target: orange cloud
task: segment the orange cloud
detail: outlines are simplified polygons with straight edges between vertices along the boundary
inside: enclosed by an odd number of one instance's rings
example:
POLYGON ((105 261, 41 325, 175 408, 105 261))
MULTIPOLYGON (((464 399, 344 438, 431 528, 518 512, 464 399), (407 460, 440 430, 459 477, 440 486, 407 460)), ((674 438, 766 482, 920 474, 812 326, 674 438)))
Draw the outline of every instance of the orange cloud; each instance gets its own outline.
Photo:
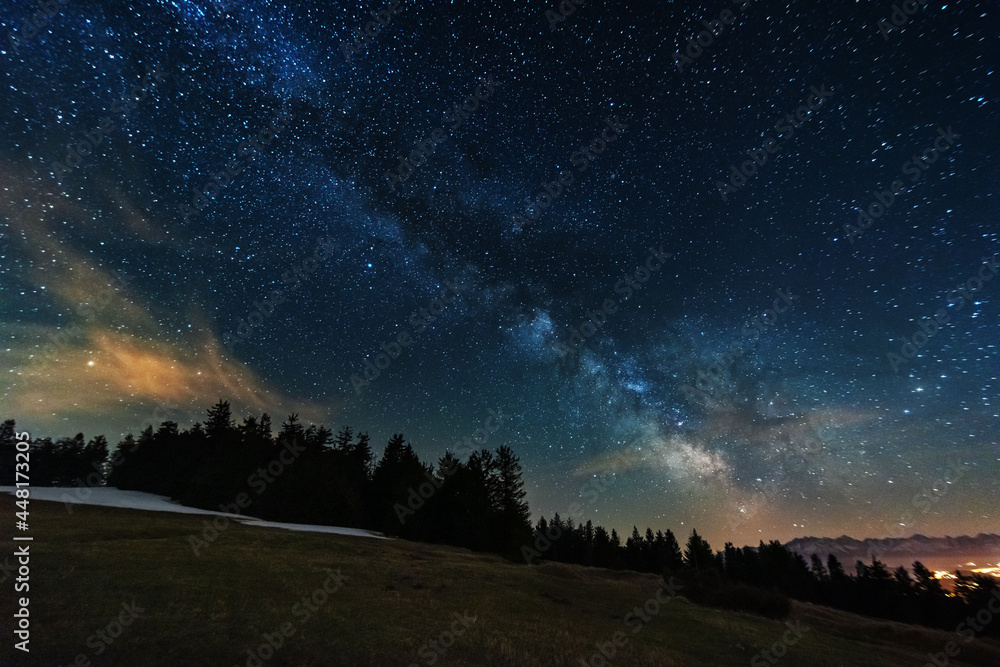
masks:
MULTIPOLYGON (((231 401, 235 415, 266 412, 279 419, 294 410, 306 421, 323 422, 329 408, 313 403, 304 404, 273 389, 255 373, 238 362, 225 357, 209 317, 195 306, 173 316, 194 326, 173 328, 169 335, 160 324, 162 318, 126 283, 66 239, 107 237, 107 222, 99 217, 54 190, 45 178, 26 175, 8 165, 0 165, 0 182, 4 182, 5 196, 0 199, 0 215, 7 217, 15 251, 28 260, 30 268, 20 276, 35 285, 31 297, 63 315, 61 326, 4 322, 4 331, 13 336, 6 352, 11 368, 0 391, 7 417, 49 424, 58 434, 78 420, 94 422, 99 416, 109 424, 96 427, 103 429, 125 422, 138 428, 168 418, 183 424, 204 418, 205 409, 220 399, 231 401)), ((169 234, 126 196, 103 183, 99 193, 117 213, 112 219, 113 233, 150 246, 173 242, 169 234)))

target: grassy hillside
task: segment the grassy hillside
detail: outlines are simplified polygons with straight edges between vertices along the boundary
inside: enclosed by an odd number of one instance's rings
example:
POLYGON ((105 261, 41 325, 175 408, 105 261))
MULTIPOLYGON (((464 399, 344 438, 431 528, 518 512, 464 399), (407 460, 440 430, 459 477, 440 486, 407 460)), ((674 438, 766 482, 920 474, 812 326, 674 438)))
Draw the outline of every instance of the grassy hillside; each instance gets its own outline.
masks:
MULTIPOLYGON (((494 556, 420 544, 231 525, 196 557, 187 536, 202 532, 204 517, 82 506, 69 514, 61 503, 31 503, 31 575, 32 653, 14 652, 8 629, 0 653, 3 664, 70 665, 81 653, 80 665, 151 665, 478 665, 575 666, 604 663, 591 657, 617 634, 622 644, 608 665, 673 665, 922 665, 956 635, 855 616, 811 605, 797 604, 790 620, 803 634, 775 664, 755 655, 792 634, 784 622, 698 607, 677 596, 663 605, 652 602, 660 583, 656 576, 553 564, 533 567, 510 564, 494 556), (264 662, 247 653, 265 643, 264 634, 282 645, 264 662), (645 622, 629 614, 649 600, 647 610, 660 609, 645 622), (340 587, 327 570, 347 576, 340 587), (134 603, 135 621, 122 608, 134 603), (452 645, 449 627, 461 632, 452 645), (118 634, 118 619, 131 622, 118 634), (315 593, 312 610, 302 602, 315 593), (290 635, 277 641, 283 625, 290 635), (105 631, 109 646, 95 633, 105 631)), ((1000 665, 1000 643, 979 640, 964 645, 952 665, 1000 665)), ((0 609, 6 629, 12 613, 12 577, 3 582, 0 609)), ((3 495, 0 507, 13 525, 13 498, 3 495)))

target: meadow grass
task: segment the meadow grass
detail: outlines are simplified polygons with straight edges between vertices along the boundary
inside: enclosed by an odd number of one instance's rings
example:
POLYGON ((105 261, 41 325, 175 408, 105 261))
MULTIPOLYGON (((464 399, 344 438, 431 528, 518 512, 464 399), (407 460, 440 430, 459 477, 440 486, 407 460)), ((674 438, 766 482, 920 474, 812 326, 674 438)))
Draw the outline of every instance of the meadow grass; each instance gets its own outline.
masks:
MULTIPOLYGON (((70 514, 62 503, 31 502, 31 654, 14 651, 11 633, 5 630, 0 662, 13 665, 70 665, 82 654, 90 664, 128 666, 259 665, 247 654, 287 623, 294 631, 264 664, 314 666, 352 665, 427 665, 433 653, 435 665, 582 666, 619 631, 628 639, 607 665, 646 666, 751 665, 754 657, 783 637, 785 622, 693 605, 683 598, 683 589, 635 632, 636 623, 626 625, 627 614, 653 597, 661 581, 658 576, 550 563, 532 567, 461 549, 410 542, 298 532, 233 524, 196 556, 187 538, 202 531, 205 517, 79 505, 70 514), (133 602, 145 611, 97 655, 96 632, 116 621, 125 603, 133 602), (457 613, 476 618, 445 652, 433 652, 428 643, 450 629, 457 613), (328 569, 349 578, 314 611, 300 605, 329 579, 328 569)), ((925 665, 928 652, 939 652, 955 634, 867 618, 809 604, 796 603, 789 621, 806 630, 777 664, 810 666, 925 665)), ((980 639, 965 645, 953 665, 1000 665, 1000 643, 980 639)), ((0 609, 6 629, 13 613, 12 576, 3 583, 0 609)), ((14 498, 3 495, 0 506, 13 524, 14 498)))

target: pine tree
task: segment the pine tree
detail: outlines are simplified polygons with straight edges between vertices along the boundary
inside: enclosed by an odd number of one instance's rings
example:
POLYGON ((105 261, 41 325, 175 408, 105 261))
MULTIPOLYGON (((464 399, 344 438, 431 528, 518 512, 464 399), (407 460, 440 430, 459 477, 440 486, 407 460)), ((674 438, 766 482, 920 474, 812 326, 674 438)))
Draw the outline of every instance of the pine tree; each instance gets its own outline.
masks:
POLYGON ((205 430, 210 438, 217 439, 226 436, 235 430, 235 425, 232 419, 231 411, 229 402, 221 400, 208 410, 208 419, 205 424, 205 430))
POLYGON ((642 538, 639 533, 637 528, 634 524, 631 536, 626 539, 625 548, 625 561, 628 569, 640 571, 644 570, 642 547, 642 538))
POLYGON ((497 547, 500 552, 513 552, 529 539, 531 534, 530 510, 525 500, 526 494, 522 478, 522 470, 519 459, 508 446, 502 446, 497 449, 495 458, 498 501, 497 506, 500 532, 497 547))
POLYGON ((289 444, 300 445, 305 441, 305 430, 299 420, 297 413, 293 413, 288 416, 286 421, 282 423, 276 444, 276 448, 280 449, 289 444))
POLYGON ((16 425, 15 420, 10 419, 3 421, 0 425, 0 486, 14 486, 16 479, 16 444, 17 442, 15 429, 16 425))
POLYGON ((838 586, 847 580, 847 575, 842 565, 839 560, 834 554, 830 553, 827 558, 827 568, 832 582, 838 586))
POLYGON ((86 446, 83 457, 83 469, 84 473, 81 478, 87 486, 94 486, 103 485, 106 480, 109 450, 108 442, 104 435, 96 435, 86 446))
POLYGON ((350 426, 345 426, 337 434, 333 442, 334 446, 337 450, 346 452, 349 451, 353 441, 353 432, 350 426))
POLYGON ((644 570, 650 572, 656 572, 655 543, 655 536, 651 528, 647 527, 642 544, 644 566, 644 570))
POLYGON ((686 566, 700 572, 710 567, 713 563, 713 551, 709 544, 699 535, 694 529, 687 543, 684 553, 684 562, 686 566))
POLYGON ((370 438, 367 432, 358 434, 357 442, 350 447, 349 452, 351 463, 351 477, 360 488, 364 486, 371 477, 374 467, 374 458, 372 450, 370 446, 370 438))
POLYGON ((900 565, 893 572, 893 580, 896 587, 896 595, 904 598, 910 595, 913 589, 913 582, 907 570, 904 566, 900 565))
POLYGON ((106 482, 107 486, 115 487, 121 489, 134 489, 135 465, 133 453, 137 446, 134 436, 129 432, 118 444, 111 458, 106 482))
POLYGON ((376 465, 373 474, 371 488, 374 500, 371 504, 372 518, 377 528, 390 534, 412 537, 419 537, 422 522, 428 521, 426 514, 418 513, 422 506, 415 509, 409 506, 408 494, 411 488, 415 490, 422 484, 427 482, 426 475, 429 471, 421 462, 402 434, 394 434, 387 444, 382 457, 376 465))
POLYGON ((916 594, 933 598, 944 598, 945 592, 941 583, 928 568, 923 565, 921 561, 915 561, 912 565, 913 574, 915 581, 914 587, 916 594))
POLYGON ((665 534, 665 544, 666 560, 665 567, 670 572, 677 572, 682 568, 684 563, 680 546, 675 536, 669 528, 665 534))

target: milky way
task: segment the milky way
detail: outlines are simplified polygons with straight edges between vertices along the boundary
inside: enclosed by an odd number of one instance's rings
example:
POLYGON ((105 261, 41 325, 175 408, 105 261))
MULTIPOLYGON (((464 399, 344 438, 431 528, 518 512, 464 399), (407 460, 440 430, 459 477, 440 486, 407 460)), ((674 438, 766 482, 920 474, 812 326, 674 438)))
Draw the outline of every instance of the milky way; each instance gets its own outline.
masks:
POLYGON ((908 15, 887 2, 499 3, 387 1, 383 3, 92 2, 4 5, 0 121, 0 331, 6 339, 2 415, 34 435, 121 434, 167 418, 189 426, 218 398, 229 398, 239 414, 297 412, 308 421, 367 429, 378 442, 401 430, 429 461, 481 429, 492 408, 511 416, 481 444, 509 444, 520 454, 535 517, 582 505, 579 516, 630 534, 632 526, 703 532, 714 545, 811 535, 870 537, 998 531, 998 242, 1000 126, 997 110, 1000 12, 997 2, 907 3, 908 15))

